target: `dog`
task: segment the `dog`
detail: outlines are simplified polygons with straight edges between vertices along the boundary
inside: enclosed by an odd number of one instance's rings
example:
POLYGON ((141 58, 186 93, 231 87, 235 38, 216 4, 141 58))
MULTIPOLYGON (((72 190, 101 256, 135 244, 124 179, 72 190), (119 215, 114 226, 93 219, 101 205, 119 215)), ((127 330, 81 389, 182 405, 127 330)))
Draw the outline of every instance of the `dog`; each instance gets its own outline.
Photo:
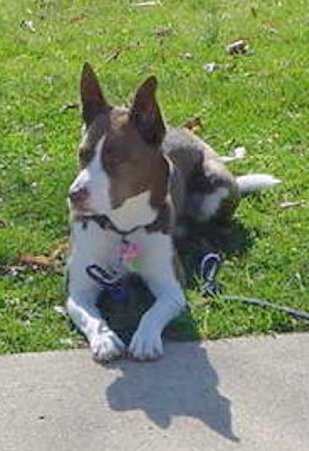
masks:
POLYGON ((183 220, 190 218, 202 225, 212 220, 224 221, 229 219, 235 210, 243 193, 278 184, 278 179, 264 174, 249 175, 235 178, 226 168, 220 158, 207 144, 187 130, 174 128, 165 123, 156 98, 157 80, 152 75, 138 88, 131 106, 127 108, 112 106, 103 94, 97 77, 89 64, 85 62, 81 75, 80 92, 84 129, 79 151, 80 172, 70 187, 68 194, 71 229, 71 251, 68 261, 68 291, 67 310, 74 324, 88 339, 93 358, 101 362, 107 362, 126 354, 139 361, 158 359, 163 355, 162 332, 169 322, 178 315, 186 306, 181 265, 174 245, 174 240, 183 220), (101 268, 112 268, 122 276, 132 269, 124 255, 130 246, 137 250, 139 264, 137 272, 155 296, 155 301, 149 310, 143 315, 127 349, 124 343, 108 325, 96 304, 101 291, 100 287, 86 271, 93 263, 101 268), (121 254, 119 250, 124 247, 125 251, 121 254))

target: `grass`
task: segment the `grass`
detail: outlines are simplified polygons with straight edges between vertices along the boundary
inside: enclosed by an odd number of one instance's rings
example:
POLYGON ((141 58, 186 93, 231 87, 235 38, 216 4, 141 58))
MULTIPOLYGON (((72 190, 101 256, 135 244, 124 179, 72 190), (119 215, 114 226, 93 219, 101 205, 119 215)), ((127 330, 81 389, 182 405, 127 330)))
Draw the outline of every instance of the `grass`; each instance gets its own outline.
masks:
MULTIPOLYGON (((62 110, 63 105, 77 101, 79 74, 84 61, 89 60, 99 73, 105 91, 115 103, 125 103, 145 76, 155 72, 160 81, 160 101, 166 117, 172 124, 183 124, 189 117, 200 116, 203 125, 199 133, 222 155, 239 145, 248 148, 248 158, 230 167, 235 173, 270 172, 283 180, 280 187, 261 195, 244 199, 237 213, 238 231, 230 234, 225 251, 225 260, 220 276, 226 293, 258 297, 308 311, 308 227, 309 221, 308 206, 282 209, 280 202, 308 200, 309 177, 308 172, 308 10, 306 1, 230 0, 163 1, 161 7, 137 8, 130 1, 64 0, 23 0, 16 2, 0 0, 1 13, 0 70, 0 170, 0 262, 2 276, 0 282, 0 353, 47 350, 79 345, 80 337, 65 318, 55 312, 54 307, 65 303, 64 281, 60 271, 24 269, 16 275, 7 268, 16 266, 20 254, 48 255, 69 237, 65 195, 76 171, 76 148, 80 133, 80 117, 77 109, 62 110), (249 56, 229 56, 224 50, 228 43, 241 37, 247 38, 254 53, 249 56), (210 74, 204 72, 203 65, 213 61, 230 67, 210 74)), ((203 337, 215 338, 256 333, 308 330, 308 323, 274 311, 226 303, 218 299, 202 305, 197 289, 192 286, 186 291, 192 311, 181 316, 170 329, 170 334, 180 339, 203 337)), ((128 318, 127 311, 120 309, 121 318, 128 318)))

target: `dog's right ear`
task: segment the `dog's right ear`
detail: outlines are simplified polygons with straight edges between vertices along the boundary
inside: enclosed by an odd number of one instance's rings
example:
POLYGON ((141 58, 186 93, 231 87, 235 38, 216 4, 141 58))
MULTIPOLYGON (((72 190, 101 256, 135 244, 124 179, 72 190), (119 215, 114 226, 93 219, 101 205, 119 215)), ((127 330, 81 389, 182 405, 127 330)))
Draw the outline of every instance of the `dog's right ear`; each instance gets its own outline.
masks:
POLYGON ((89 63, 85 62, 83 66, 81 75, 80 92, 82 107, 82 113, 83 119, 87 127, 91 124, 98 114, 100 114, 110 108, 109 104, 106 100, 100 87, 98 79, 92 68, 89 63))
POLYGON ((157 80, 155 76, 150 76, 138 89, 131 108, 131 117, 137 128, 140 134, 149 144, 160 145, 164 137, 166 131, 164 121, 156 98, 157 80))

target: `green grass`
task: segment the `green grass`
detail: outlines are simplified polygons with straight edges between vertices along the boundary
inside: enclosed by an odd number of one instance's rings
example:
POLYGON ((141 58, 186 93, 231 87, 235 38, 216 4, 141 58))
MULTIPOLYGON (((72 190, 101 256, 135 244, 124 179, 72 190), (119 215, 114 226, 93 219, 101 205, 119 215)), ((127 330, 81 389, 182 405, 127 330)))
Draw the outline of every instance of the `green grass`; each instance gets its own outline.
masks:
MULTIPOLYGON (((135 8, 130 1, 64 0, 22 0, 17 2, 0 0, 0 62, 0 144, 0 221, 0 263, 2 270, 16 263, 18 256, 25 253, 50 254, 68 235, 66 192, 76 172, 76 149, 80 133, 80 118, 76 108, 61 112, 62 105, 77 101, 80 68, 85 60, 90 61, 98 72, 105 91, 115 103, 124 103, 131 97, 137 85, 149 74, 155 73, 160 81, 160 101, 166 117, 172 124, 182 124, 191 116, 200 115, 203 125, 200 134, 222 155, 238 145, 248 148, 248 159, 230 167, 236 173, 267 171, 283 179, 280 187, 261 195, 245 199, 235 215, 241 228, 228 239, 225 261, 220 276, 225 288, 225 293, 258 297, 308 311, 308 231, 309 218, 308 206, 282 209, 279 204, 284 201, 308 200, 309 177, 308 138, 308 3, 301 0, 278 1, 204 0, 189 1, 175 0, 163 1, 163 7, 135 8), (241 37, 247 38, 254 55, 233 57, 226 54, 225 45, 241 37), (201 67, 212 61, 229 65, 230 69, 208 74, 201 67), (116 60, 109 57, 118 49, 122 50, 116 60), (35 31, 29 29, 26 21, 32 21, 35 31), (192 59, 184 58, 184 53, 192 53, 192 59)), ((64 278, 57 272, 26 270, 16 277, 5 275, 0 279, 0 353, 65 348, 69 337, 77 346, 81 339, 66 319, 54 311, 53 306, 65 304, 64 278)), ((308 330, 308 324, 274 311, 225 303, 221 300, 210 301, 203 307, 197 290, 191 287, 187 293, 192 309, 174 323, 169 333, 176 338, 208 337, 213 338, 276 331, 308 330)), ((129 319, 126 311, 120 311, 121 318, 129 319)))

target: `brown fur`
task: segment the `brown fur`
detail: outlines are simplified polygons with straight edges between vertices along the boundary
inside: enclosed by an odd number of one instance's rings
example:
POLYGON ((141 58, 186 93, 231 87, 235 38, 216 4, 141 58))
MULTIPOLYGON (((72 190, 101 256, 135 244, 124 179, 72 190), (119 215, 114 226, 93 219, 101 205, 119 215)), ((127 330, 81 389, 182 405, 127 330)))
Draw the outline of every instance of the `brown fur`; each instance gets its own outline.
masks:
POLYGON ((215 152, 201 140, 187 130, 175 129, 165 125, 155 96, 157 83, 154 77, 148 78, 137 91, 131 108, 112 107, 105 98, 101 90, 97 79, 89 65, 86 64, 82 72, 81 95, 83 106, 83 115, 86 126, 86 133, 79 151, 81 166, 88 164, 94 154, 94 149, 100 138, 105 136, 101 153, 102 165, 111 178, 111 198, 114 209, 121 206, 127 199, 146 191, 151 192, 150 203, 158 212, 158 219, 153 228, 162 230, 166 233, 172 233, 172 219, 176 216, 178 220, 187 216, 197 220, 199 208, 205 196, 215 192, 218 187, 226 187, 230 195, 223 202, 216 215, 218 219, 224 220, 232 214, 239 201, 239 192, 234 178, 220 161, 215 152))

